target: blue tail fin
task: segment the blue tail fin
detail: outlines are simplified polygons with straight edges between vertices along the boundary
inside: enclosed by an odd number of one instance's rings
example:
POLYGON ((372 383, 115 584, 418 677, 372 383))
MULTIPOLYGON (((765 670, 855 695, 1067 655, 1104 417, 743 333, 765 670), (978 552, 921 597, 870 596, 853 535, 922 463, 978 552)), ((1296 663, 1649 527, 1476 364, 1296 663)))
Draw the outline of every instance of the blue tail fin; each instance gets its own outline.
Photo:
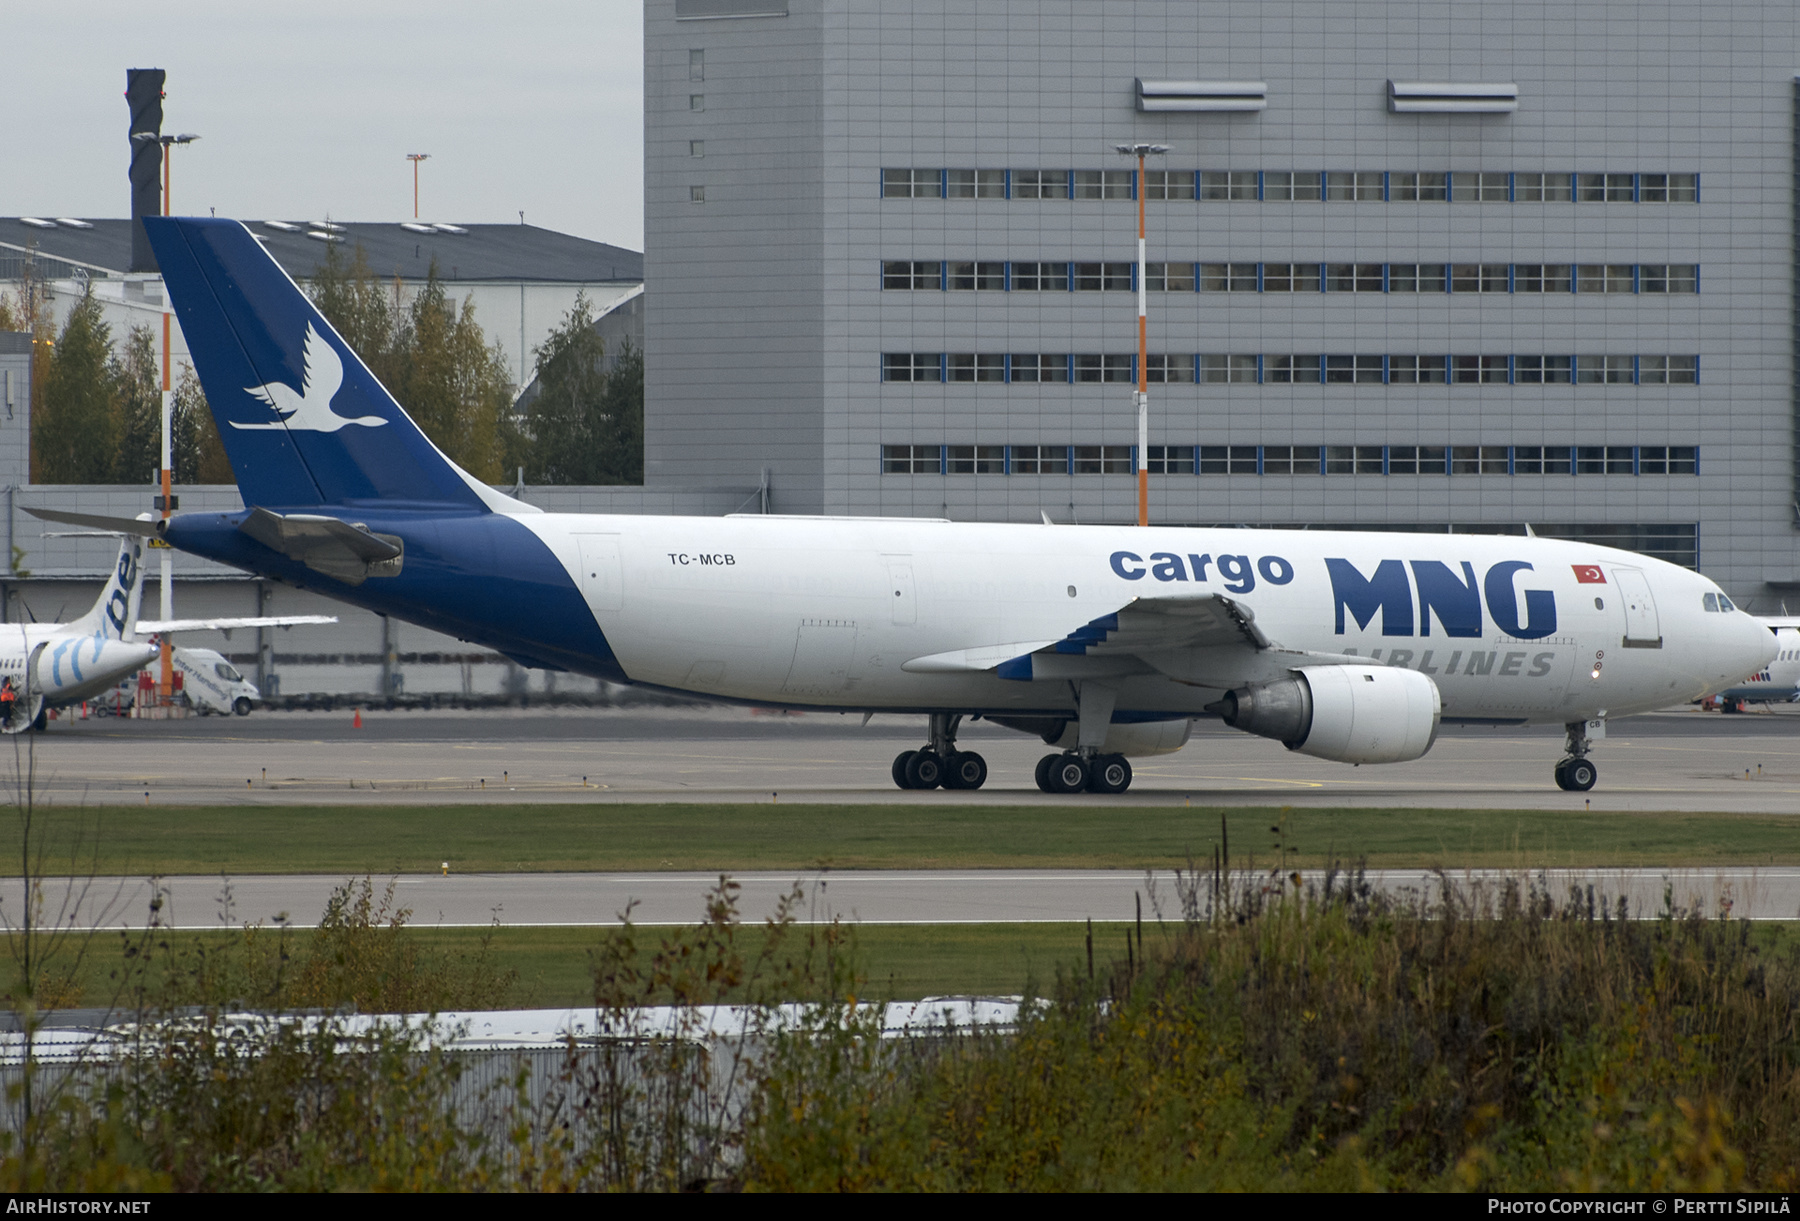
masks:
POLYGON ((144 540, 136 535, 121 535, 121 544, 115 567, 92 608, 83 616, 67 625, 71 632, 96 636, 109 640, 130 640, 134 637, 144 577, 144 540))
POLYGON ((395 501, 507 512, 535 511, 481 484, 437 449, 241 222, 223 219, 146 217, 145 226, 246 505, 293 508, 395 501))

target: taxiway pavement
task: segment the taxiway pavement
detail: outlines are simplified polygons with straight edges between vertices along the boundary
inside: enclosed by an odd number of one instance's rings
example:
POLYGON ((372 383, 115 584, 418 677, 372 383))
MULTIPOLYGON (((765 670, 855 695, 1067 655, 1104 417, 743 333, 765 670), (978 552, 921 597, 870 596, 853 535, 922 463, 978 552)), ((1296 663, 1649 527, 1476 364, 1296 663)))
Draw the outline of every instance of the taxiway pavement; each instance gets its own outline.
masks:
POLYGON ((1551 769, 1561 754, 1561 729, 1445 725, 1431 753, 1411 763, 1358 768, 1311 758, 1209 721, 1197 722, 1189 745, 1177 754, 1135 761, 1135 785, 1122 797, 1048 796, 1035 789, 1031 769, 1046 749, 1038 740, 981 722, 966 723, 960 745, 982 752, 992 769, 987 787, 975 793, 898 791, 888 776, 893 756, 923 743, 923 717, 822 714, 783 715, 726 707, 363 712, 362 728, 353 728, 352 709, 168 721, 58 720, 45 734, 0 742, 0 773, 22 771, 29 747, 39 794, 64 803, 236 804, 698 801, 781 801, 1015 803, 1078 802, 1252 804, 1317 806, 1729 811, 1800 814, 1800 705, 1730 716, 1684 708, 1615 722, 1593 752, 1601 780, 1590 794, 1565 794, 1552 784, 1551 769))

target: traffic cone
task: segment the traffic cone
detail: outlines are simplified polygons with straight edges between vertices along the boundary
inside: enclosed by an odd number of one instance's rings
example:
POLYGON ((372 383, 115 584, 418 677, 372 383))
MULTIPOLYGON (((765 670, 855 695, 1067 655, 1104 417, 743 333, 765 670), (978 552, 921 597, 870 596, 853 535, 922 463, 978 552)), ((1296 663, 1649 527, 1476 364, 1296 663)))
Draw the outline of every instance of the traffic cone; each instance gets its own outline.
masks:
POLYGON ((362 728, 362 719, 360 713, 360 708, 355 710, 353 718, 353 728, 359 729, 362 728))

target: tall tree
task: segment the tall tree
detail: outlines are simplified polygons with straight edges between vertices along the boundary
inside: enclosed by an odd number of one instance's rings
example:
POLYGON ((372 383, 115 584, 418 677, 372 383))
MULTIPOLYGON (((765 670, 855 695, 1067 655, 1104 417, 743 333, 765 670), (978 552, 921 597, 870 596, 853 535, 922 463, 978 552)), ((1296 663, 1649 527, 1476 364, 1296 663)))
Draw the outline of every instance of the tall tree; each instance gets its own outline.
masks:
POLYGON ((453 460, 480 479, 492 483, 503 478, 501 423, 511 404, 511 382, 500 346, 488 347, 476 317, 472 299, 466 299, 459 310, 449 299, 433 262, 426 283, 412 301, 394 342, 395 372, 389 387, 414 421, 453 460))
POLYGON ((525 463, 530 481, 543 484, 616 484, 642 482, 643 354, 626 343, 609 370, 605 342, 593 327, 592 304, 580 293, 562 322, 535 351, 539 394, 528 407, 522 424, 528 458, 525 463))
POLYGON ((111 483, 119 447, 118 415, 110 366, 111 334, 98 302, 88 293, 71 312, 56 341, 45 375, 41 398, 33 417, 33 446, 37 479, 50 483, 111 483))
POLYGON ((607 376, 598 435, 600 483, 642 484, 643 476, 644 364, 642 351, 625 341, 607 376))
POLYGON ((122 353, 115 353, 107 366, 112 385, 118 442, 110 483, 155 483, 161 460, 161 392, 155 338, 149 326, 136 326, 127 334, 122 353))
POLYGON ((174 392, 172 408, 172 471, 175 482, 191 484, 229 484, 236 481, 200 383, 191 365, 183 364, 174 392))

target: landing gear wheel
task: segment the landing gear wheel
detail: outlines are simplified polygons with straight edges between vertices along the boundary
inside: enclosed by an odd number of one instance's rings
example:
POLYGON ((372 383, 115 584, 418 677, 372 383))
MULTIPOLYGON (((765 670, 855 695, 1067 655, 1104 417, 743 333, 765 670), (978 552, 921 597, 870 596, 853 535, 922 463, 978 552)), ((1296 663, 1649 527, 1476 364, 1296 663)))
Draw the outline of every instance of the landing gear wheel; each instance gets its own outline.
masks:
POLYGON ((943 788, 958 790, 975 790, 981 788, 988 776, 988 768, 982 756, 973 752, 957 752, 948 758, 943 775, 943 788))
POLYGON ((1086 789, 1090 773, 1089 765, 1078 755, 1066 754, 1053 757, 1047 770, 1048 791, 1055 793, 1077 793, 1086 789))
POLYGON ((921 750, 914 753, 906 765, 905 774, 908 789, 928 790, 937 788, 943 780, 944 768, 943 761, 933 750, 921 750))
POLYGON ((43 732, 47 730, 48 716, 48 709, 41 709, 31 724, 31 728, 36 731, 43 732))
POLYGON ((1050 769, 1062 756, 1055 754, 1050 754, 1040 758, 1035 769, 1035 781, 1040 790, 1047 793, 1054 791, 1051 787, 1049 776, 1050 769))
POLYGON ((1558 768, 1558 782, 1566 791, 1577 792, 1585 792, 1591 790, 1597 781, 1597 769, 1593 762, 1586 758, 1575 758, 1564 761, 1558 768))
POLYGON ((891 767, 891 776, 898 789, 906 790, 911 787, 906 774, 906 770, 917 751, 906 751, 896 756, 891 767))
POLYGON ((1115 754, 1097 757, 1093 762, 1087 785, 1088 791, 1101 794, 1121 794, 1129 788, 1132 778, 1131 766, 1124 756, 1115 754))

